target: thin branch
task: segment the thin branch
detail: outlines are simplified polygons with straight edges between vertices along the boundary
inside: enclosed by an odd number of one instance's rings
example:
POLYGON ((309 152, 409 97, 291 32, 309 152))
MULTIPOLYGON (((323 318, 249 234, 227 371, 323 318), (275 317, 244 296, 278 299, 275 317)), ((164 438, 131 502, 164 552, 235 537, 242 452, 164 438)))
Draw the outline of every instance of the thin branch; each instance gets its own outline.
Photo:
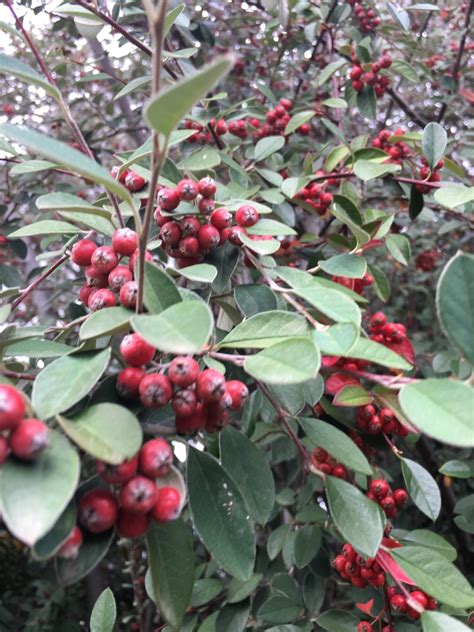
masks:
POLYGON ((391 88, 387 88, 386 91, 397 104, 413 122, 421 128, 423 128, 426 126, 426 122, 391 88))
POLYGON ((16 309, 38 286, 56 270, 69 258, 69 254, 65 253, 57 260, 29 285, 25 288, 17 299, 12 303, 11 308, 12 311, 16 309))

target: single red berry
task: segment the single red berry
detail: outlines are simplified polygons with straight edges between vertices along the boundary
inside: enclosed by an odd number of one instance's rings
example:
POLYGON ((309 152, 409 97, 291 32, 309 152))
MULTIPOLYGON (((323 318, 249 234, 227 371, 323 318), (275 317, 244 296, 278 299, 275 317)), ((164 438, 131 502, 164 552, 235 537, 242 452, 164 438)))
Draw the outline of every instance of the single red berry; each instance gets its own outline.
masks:
POLYGON ((185 237, 179 241, 178 246, 179 253, 184 257, 193 258, 197 256, 200 251, 200 245, 198 239, 195 237, 188 236, 190 237, 185 237))
POLYGON ((94 288, 89 286, 85 283, 81 288, 79 292, 79 298, 84 305, 84 306, 88 306, 88 301, 92 292, 94 291, 94 288))
POLYGON ((194 358, 187 356, 176 356, 171 362, 168 371, 168 377, 177 387, 184 388, 189 386, 197 379, 199 372, 199 364, 194 358))
POLYGON ((112 246, 116 253, 125 256, 130 256, 138 248, 138 240, 137 233, 129 228, 125 227, 115 231, 112 237, 112 246))
POLYGON ((214 211, 215 207, 215 202, 213 199, 209 198, 203 198, 199 201, 198 206, 199 212, 206 215, 209 215, 214 211))
POLYGON ((117 390, 120 396, 126 398, 136 398, 139 394, 139 385, 146 373, 142 368, 134 367, 127 367, 121 371, 118 375, 116 384, 117 390))
POLYGON ((122 286, 126 283, 133 280, 133 276, 131 271, 127 266, 119 265, 109 273, 108 278, 108 284, 111 289, 116 292, 119 292, 122 286))
POLYGON ((196 390, 199 398, 205 402, 217 402, 224 395, 226 382, 224 376, 214 369, 206 369, 198 375, 196 383, 196 390))
POLYGON ((393 610, 400 613, 405 613, 407 609, 407 604, 406 599, 403 595, 395 594, 390 597, 390 605, 393 610))
POLYGON ((100 273, 104 274, 108 274, 114 268, 118 265, 118 260, 117 255, 114 250, 111 246, 100 246, 94 250, 91 259, 91 263, 100 273))
POLYGON ((380 62, 381 67, 386 69, 390 67, 392 64, 392 60, 390 56, 388 55, 383 55, 380 59, 379 64, 380 62))
POLYGON ((12 432, 9 442, 12 453, 17 457, 26 460, 34 460, 48 445, 48 427, 44 422, 37 419, 32 418, 30 419, 23 419, 12 432))
POLYGON ((13 429, 18 425, 24 416, 26 409, 25 402, 22 395, 19 390, 7 384, 0 384, 0 431, 13 429))
POLYGON ((169 221, 169 217, 165 216, 162 215, 160 206, 159 208, 158 206, 154 212, 154 218, 158 226, 160 227, 168 221, 169 221))
POLYGON ((233 217, 231 212, 224 208, 218 208, 212 212, 210 219, 212 225, 216 227, 217 229, 222 230, 231 226, 232 225, 233 217))
POLYGON ((333 560, 332 564, 336 569, 339 573, 340 572, 344 569, 346 563, 346 559, 343 555, 339 555, 333 560))
POLYGON ((166 476, 170 469, 173 459, 173 452, 169 443, 165 439, 157 438, 148 441, 142 445, 138 456, 139 464, 139 471, 146 476, 150 478, 156 478, 166 476))
POLYGON ((378 415, 374 415, 367 421, 366 426, 366 431, 370 434, 376 435, 381 433, 383 429, 383 425, 381 420, 379 416, 378 415))
POLYGON ((347 560, 353 560, 355 559, 357 554, 351 544, 347 543, 343 546, 341 553, 346 559, 347 560))
POLYGON ((67 538, 56 553, 57 556, 64 559, 74 559, 78 556, 79 550, 82 544, 83 540, 82 532, 78 526, 74 526, 72 530, 67 538))
POLYGON ((179 224, 181 231, 182 237, 187 237, 189 236, 194 237, 197 235, 201 225, 199 219, 193 216, 187 216, 182 219, 179 224))
POLYGON ((114 165, 111 170, 110 173, 114 179, 118 179, 119 182, 123 184, 125 183, 125 180, 129 172, 127 169, 123 170, 119 176, 120 166, 118 165, 114 165))
POLYGON ((333 201, 333 197, 332 193, 327 192, 323 192, 320 196, 320 202, 323 206, 327 207, 331 205, 333 201))
POLYGON ((423 592, 419 590, 416 590, 412 592, 410 596, 410 600, 416 601, 422 608, 426 608, 428 604, 428 599, 427 595, 423 592))
POLYGON ((158 494, 156 502, 151 511, 152 518, 158 522, 165 522, 173 520, 179 517, 181 500, 179 492, 176 488, 170 486, 166 486, 158 489, 158 494))
POLYGON ((88 303, 88 307, 94 312, 102 309, 112 307, 116 305, 116 298, 114 293, 110 289, 102 288, 94 292, 89 295, 88 303))
POLYGON ((360 92, 364 89, 364 83, 360 80, 355 80, 357 81, 352 81, 352 87, 355 91, 360 92))
POLYGON ((98 288, 106 288, 108 285, 108 274, 100 272, 95 266, 91 265, 86 268, 85 272, 86 282, 89 287, 98 288))
POLYGON ((239 226, 244 227, 249 227, 254 226, 258 222, 259 218, 259 213, 255 208, 250 205, 243 205, 237 209, 236 216, 236 221, 239 226))
POLYGON ((145 186, 146 182, 144 178, 138 174, 131 171, 126 174, 124 183, 127 189, 131 192, 138 192, 142 190, 145 186))
POLYGON ((240 226, 232 226, 229 230, 228 240, 234 245, 238 246, 242 245, 242 242, 240 236, 242 234, 246 234, 246 232, 244 228, 240 226))
POLYGON ((175 423, 178 434, 188 435, 194 433, 195 431, 205 427, 207 423, 207 407, 200 402, 198 402, 194 411, 191 415, 183 416, 176 415, 175 423))
POLYGON ((279 102, 285 109, 286 111, 290 111, 293 107, 293 101, 287 98, 281 98, 279 102))
POLYGON ((297 132, 302 135, 308 135, 311 131, 311 125, 308 123, 303 123, 297 130, 297 132))
POLYGON ((133 539, 141 537, 147 532, 150 521, 150 517, 148 514, 132 512, 121 508, 118 513, 117 521, 115 527, 117 532, 120 537, 133 539))
POLYGON ((396 508, 395 502, 392 496, 388 495, 380 499, 380 505, 386 514, 391 514, 396 508))
POLYGON ((96 469, 101 479, 110 484, 124 484, 136 474, 138 463, 138 457, 136 456, 117 465, 113 465, 96 459, 96 469))
POLYGON ((167 245, 173 246, 177 246, 180 241, 182 234, 181 230, 178 224, 174 221, 168 221, 161 227, 160 232, 160 236, 163 242, 167 245))
POLYGON ((136 513, 148 513, 157 501, 157 488, 154 481, 144 476, 136 475, 127 482, 121 489, 119 498, 121 507, 126 510, 136 513))
POLYGON ((91 240, 87 239, 82 239, 74 244, 71 250, 71 260, 76 264, 83 267, 91 266, 91 259, 92 255, 98 246, 91 240))
POLYGON ((180 200, 188 201, 192 201, 198 196, 199 192, 199 185, 194 181, 190 179, 184 179, 178 182, 176 189, 178 193, 180 200))
POLYGON ((387 481, 383 479, 376 479, 371 481, 369 488, 372 493, 378 498, 381 499, 387 496, 390 491, 390 487, 387 481))
POLYGON ((133 281, 129 281, 122 286, 120 290, 119 297, 120 303, 125 307, 129 309, 135 309, 136 305, 137 298, 138 292, 138 286, 137 282, 133 281))
POLYGON ((231 410, 238 410, 243 407, 249 396, 249 392, 248 388, 244 383, 239 380, 231 380, 225 383, 225 392, 230 395, 231 399, 231 410))
POLYGON ((350 76, 351 80, 355 81, 360 79, 363 73, 363 69, 359 66, 355 66, 351 68, 350 76))
POLYGON ((134 334, 129 334, 124 337, 120 345, 120 352, 126 363, 134 367, 140 367, 148 363, 152 360, 155 353, 155 348, 149 344, 137 334, 133 333, 134 334))
POLYGON ((376 410, 374 406, 370 404, 359 408, 358 413, 361 419, 367 421, 376 414, 376 410))
POLYGON ((400 507, 406 505, 409 499, 409 498, 408 494, 405 489, 399 488, 394 490, 393 495, 396 505, 400 507))
POLYGON ((180 197, 178 191, 170 188, 164 187, 158 191, 157 197, 159 205, 163 210, 168 211, 172 211, 178 207, 180 201, 180 197))
POLYGON ((374 576, 371 582, 374 587, 380 587, 384 585, 386 580, 385 574, 382 572, 374 576))
POLYGON ((347 471, 345 467, 341 464, 337 464, 339 465, 334 466, 331 472, 331 475, 338 478, 345 479, 347 478, 347 471))
POLYGON ((357 627, 357 632, 373 632, 373 626, 369 623, 371 622, 364 621, 360 621, 357 627))
POLYGON ((203 197, 207 198, 211 198, 215 195, 217 188, 216 182, 210 177, 203 177, 199 182, 199 192, 203 197))
POLYGON ((174 411, 177 415, 182 417, 191 415, 195 411, 197 403, 197 398, 194 390, 188 389, 184 389, 177 392, 174 396, 171 404, 174 411))
POLYGON ((205 224, 199 229, 198 236, 198 241, 200 246, 204 251, 208 251, 220 244, 220 235, 219 231, 216 227, 211 224, 205 224))
POLYGON ((171 382, 168 377, 162 374, 147 374, 140 383, 139 390, 140 400, 144 406, 151 408, 160 408, 164 406, 170 401, 173 394, 173 387, 171 382))
POLYGON ((108 490, 97 488, 89 491, 81 498, 78 509, 78 516, 80 524, 91 533, 100 533, 108 530, 114 525, 117 519, 118 511, 118 504, 114 495, 108 490))

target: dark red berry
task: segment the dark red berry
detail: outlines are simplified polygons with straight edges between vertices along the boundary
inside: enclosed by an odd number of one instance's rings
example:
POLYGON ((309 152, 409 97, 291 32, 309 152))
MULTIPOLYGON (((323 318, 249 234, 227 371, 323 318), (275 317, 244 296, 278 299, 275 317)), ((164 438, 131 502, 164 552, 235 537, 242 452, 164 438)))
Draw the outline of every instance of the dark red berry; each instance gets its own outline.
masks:
POLYGON ((19 390, 7 384, 0 384, 0 431, 6 430, 10 430, 18 426, 25 414, 26 408, 24 399, 19 390))
POLYGON ((127 282, 132 281, 133 277, 132 273, 127 266, 118 265, 109 273, 108 278, 108 284, 111 289, 116 292, 119 292, 122 286, 127 282))
POLYGON ((169 212, 175 210, 179 204, 180 200, 179 193, 173 189, 164 187, 158 191, 157 199, 159 204, 162 209, 169 212))
POLYGON ((249 227, 253 226, 257 223, 259 218, 259 214, 257 210, 253 207, 249 205, 244 205, 239 207, 236 213, 236 221, 239 226, 244 227, 249 227))
POLYGON ((117 532, 120 537, 133 539, 141 537, 147 532, 150 521, 150 516, 147 514, 131 512, 121 508, 118 513, 118 516, 115 527, 117 532))
POLYGON ((190 179, 184 179, 178 182, 176 189, 180 199, 186 201, 191 201, 195 199, 199 193, 199 185, 194 181, 190 179))
POLYGON ((138 462, 138 458, 136 456, 117 465, 113 465, 99 460, 96 461, 96 468, 101 479, 110 484, 124 484, 136 474, 138 462))
POLYGON ((194 358, 185 356, 176 356, 171 362, 168 371, 168 377, 175 385, 181 388, 184 388, 189 386, 196 380, 199 373, 199 365, 194 358))
POLYGON ((115 524, 118 513, 118 504, 116 499, 110 491, 103 489, 93 489, 86 493, 81 499, 78 509, 78 518, 81 525, 92 533, 100 533, 108 530, 115 524))
POLYGON ((142 446, 138 455, 139 465, 139 471, 146 476, 150 478, 156 478, 166 476, 170 469, 173 459, 173 452, 169 443, 165 440, 161 438, 157 438, 146 442, 142 446))
POLYGON ((162 374, 149 374, 144 377, 140 384, 139 389, 140 400, 144 406, 151 408, 160 408, 164 406, 170 401, 173 394, 173 387, 171 382, 168 377, 162 374))

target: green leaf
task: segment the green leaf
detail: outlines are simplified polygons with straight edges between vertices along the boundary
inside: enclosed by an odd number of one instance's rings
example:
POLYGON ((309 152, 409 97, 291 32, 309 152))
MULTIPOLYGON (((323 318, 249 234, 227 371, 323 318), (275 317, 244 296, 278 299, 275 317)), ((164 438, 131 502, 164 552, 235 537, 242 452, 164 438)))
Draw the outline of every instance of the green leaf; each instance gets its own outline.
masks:
POLYGON ((290 532, 291 528, 289 524, 283 524, 274 529, 270 534, 267 544, 267 551, 269 559, 273 561, 281 553, 285 541, 290 532))
POLYGON ((232 68, 233 60, 232 56, 222 56, 215 59, 212 63, 208 64, 191 76, 181 79, 171 86, 161 91, 147 103, 144 109, 144 117, 149 126, 156 131, 161 133, 168 137, 172 131, 185 116, 195 103, 205 96, 232 68))
POLYGON ((267 158, 274 153, 280 150, 285 144, 285 140, 284 136, 279 135, 277 136, 270 136, 260 139, 257 143, 254 150, 254 160, 257 162, 263 160, 267 158))
POLYGON ((321 531, 319 527, 312 525, 306 525, 296 531, 294 547, 294 557, 297 568, 301 569, 311 562, 318 553, 321 543, 321 531))
POLYGON ((406 266, 409 262, 411 257, 411 252, 410 241, 406 236, 402 235, 394 234, 389 234, 386 239, 386 245, 388 250, 395 260, 406 266))
POLYGON ((431 169, 434 169, 438 162, 443 157, 447 144, 448 137, 445 130, 439 123, 433 122, 429 122, 423 130, 422 139, 422 151, 431 169))
POLYGON ((333 400, 333 405, 338 406, 363 406, 369 404, 373 401, 373 398, 363 387, 355 385, 349 385, 340 389, 335 396, 333 400))
POLYGON ((310 111, 306 111, 300 112, 292 116, 290 120, 287 124, 285 128, 284 133, 286 135, 290 134, 296 130, 302 125, 310 120, 315 116, 315 112, 312 110, 310 111))
POLYGON ((215 266, 205 263, 201 263, 203 264, 199 264, 188 266, 177 271, 180 275, 190 280, 201 283, 212 283, 216 277, 218 272, 215 266))
POLYGON ((227 605, 220 609, 215 625, 215 632, 227 632, 230 630, 237 632, 242 632, 246 627, 250 611, 250 602, 231 606, 227 605))
POLYGON ((372 468, 363 453, 349 437, 343 432, 334 426, 323 421, 313 418, 303 418, 298 420, 305 433, 311 442, 316 446, 321 447, 328 452, 339 462, 343 463, 348 468, 366 475, 372 476, 372 468))
POLYGON ((381 268, 373 264, 369 266, 369 272, 374 279, 374 283, 373 287, 376 294, 381 300, 385 302, 389 299, 391 292, 390 282, 388 278, 381 268))
POLYGON ((56 220, 44 220, 29 224, 24 226, 9 234, 9 239, 16 239, 33 236, 44 235, 61 235, 76 234, 82 232, 79 228, 68 223, 56 220))
POLYGON ((251 578, 255 559, 255 547, 253 527, 248 515, 245 503, 236 485, 217 461, 207 454, 190 447, 187 465, 187 479, 190 509, 195 527, 202 541, 220 566, 230 574, 243 581, 251 578))
POLYGON ((334 97, 335 98, 329 98, 322 101, 322 105, 326 106, 327 107, 338 109, 345 109, 349 106, 348 105, 346 100, 342 98, 338 98, 334 97))
POLYGON ((57 168, 58 165, 49 161, 39 160, 28 160, 21 163, 17 164, 12 167, 10 171, 11 175, 20 175, 34 173, 41 171, 57 168))
POLYGON ((409 211, 409 215, 412 220, 416 219, 422 211, 424 207, 424 198, 422 193, 417 189, 416 185, 412 184, 410 190, 409 211))
POLYGON ((357 177, 364 181, 369 181, 369 180, 385 176, 385 175, 395 173, 401 170, 401 166, 390 163, 379 163, 368 160, 358 160, 355 165, 354 170, 357 177))
POLYGON ((474 201, 474 187, 468 187, 458 184, 449 184, 439 188, 438 187, 434 193, 434 197, 437 202, 442 205, 452 209, 458 206, 467 204, 474 201))
POLYGON ((168 274, 155 265, 150 262, 145 262, 144 287, 144 305, 151 314, 158 314, 162 312, 166 309, 182 301, 177 287, 175 283, 168 274))
POLYGON ((409 81, 413 83, 418 83, 420 80, 416 71, 414 67, 404 60, 399 60, 395 59, 392 61, 391 70, 396 74, 400 75, 409 81))
POLYGON ((226 289, 228 284, 237 265, 239 258, 240 249, 227 242, 224 245, 218 248, 214 249, 206 259, 208 264, 214 265, 218 271, 217 278, 213 281, 212 286, 213 291, 217 293, 223 293, 226 289))
POLYGON ((359 334, 357 326, 352 323, 339 323, 322 330, 316 330, 312 332, 313 339, 323 355, 328 355, 345 356, 354 345, 358 338, 359 334))
POLYGON ((199 151, 195 152, 184 159, 178 166, 181 169, 191 171, 203 171, 211 169, 217 166, 221 163, 221 158, 219 152, 209 146, 199 151))
POLYGON ((223 592, 224 587, 222 582, 216 578, 208 578, 198 579, 194 584, 191 601, 192 607, 198 607, 208 603, 216 598, 219 594, 223 592))
POLYGON ((467 479, 473 477, 474 477, 474 462, 470 461, 450 460, 442 465, 439 469, 440 473, 455 478, 467 479))
POLYGON ((110 588, 106 588, 98 597, 94 605, 90 618, 90 632, 113 632, 115 624, 117 612, 115 598, 110 588))
POLYGON ((346 611, 340 610, 328 610, 320 615, 316 620, 318 625, 329 632, 355 632, 359 620, 352 614, 346 611))
POLYGON ((286 339, 307 334, 309 329, 306 319, 298 314, 276 310, 257 314, 245 320, 236 327, 219 343, 219 347, 242 348, 265 348, 286 339))
POLYGON ((386 0, 386 5, 392 15, 398 22, 406 32, 410 30, 410 24, 411 26, 410 18, 409 14, 405 10, 398 7, 391 3, 386 0))
POLYGON ((229 583, 227 589, 227 599, 228 603, 237 603, 245 599, 254 593, 258 586, 263 576, 261 573, 252 575, 250 579, 245 581, 241 581, 234 578, 229 583))
POLYGON ((408 543, 426 547, 429 549, 433 549, 443 556, 449 561, 454 561, 457 556, 457 551, 446 539, 431 531, 423 529, 417 529, 406 534, 402 539, 408 543))
POLYGON ((151 77, 147 76, 143 76, 134 79, 130 81, 113 97, 113 101, 119 100, 121 98, 130 94, 151 83, 151 77))
POLYGON ((377 106, 377 101, 375 93, 373 88, 366 85, 362 91, 358 92, 356 98, 357 106, 362 116, 371 120, 374 120, 376 116, 377 106))
POLYGON ((474 255, 458 252, 446 265, 439 279, 436 294, 436 303, 438 315, 443 331, 455 348, 459 350, 467 360, 474 364, 474 255))
POLYGON ((142 431, 136 416, 126 408, 113 403, 100 403, 87 408, 74 418, 69 419, 59 415, 57 419, 65 433, 83 450, 97 459, 116 465, 136 455, 140 447, 142 440, 142 431))
POLYGON ((404 359, 404 358, 385 346, 375 342, 369 339, 360 337, 347 353, 348 357, 369 361, 389 368, 406 370, 410 370, 413 366, 404 359))
POLYGON ((92 569, 96 567, 106 554, 115 535, 112 529, 108 532, 93 536, 86 534, 84 541, 80 548, 77 559, 68 559, 55 558, 55 567, 57 579, 60 585, 65 586, 75 583, 88 574, 92 569))
POLYGON ((474 606, 474 593, 469 583, 459 570, 441 554, 431 549, 418 546, 406 546, 398 549, 392 549, 391 554, 395 560, 419 588, 443 603, 456 608, 470 608, 474 606))
POLYGON ((271 469, 267 459, 262 451, 257 448, 247 437, 231 426, 227 426, 219 435, 220 457, 222 466, 234 481, 239 489, 246 504, 252 519, 261 524, 266 524, 272 512, 275 500, 275 485, 271 469), (242 469, 242 463, 247 464, 242 469))
POLYGON ((316 87, 320 87, 327 81, 331 78, 332 75, 348 63, 344 60, 337 60, 326 65, 319 73, 315 81, 316 87))
POLYGON ((161 351, 176 354, 192 354, 201 351, 210 338, 213 328, 213 316, 208 306, 200 301, 190 301, 177 303, 166 309, 159 314, 147 315, 137 315, 132 317, 131 322, 132 328, 149 343, 161 351))
POLYGON ((35 559, 43 560, 53 557, 61 547, 70 534, 77 522, 75 503, 71 500, 52 528, 47 534, 37 541, 30 551, 35 559))
POLYGON ((271 384, 297 384, 315 377, 319 371, 320 363, 320 353, 309 337, 299 337, 279 342, 253 356, 248 356, 243 364, 246 372, 256 379, 271 384))
POLYGON ((266 601, 258 611, 258 617, 270 623, 285 623, 293 621, 298 618, 302 608, 293 598, 282 595, 272 597, 267 601, 266 601))
POLYGON ((296 235, 296 231, 292 228, 280 222, 270 219, 264 219, 259 220, 256 225, 247 229, 248 234, 255 235, 270 235, 279 236, 292 235, 296 235))
POLYGON ((466 384, 449 379, 442 379, 430 378, 423 381, 406 385, 401 389, 399 398, 402 410, 411 422, 426 434, 444 443, 461 447, 473 447, 474 441, 472 426, 472 412, 474 405, 474 389, 466 384))
POLYGON ((123 307, 119 306, 109 308, 91 313, 88 317, 82 324, 79 333, 79 337, 83 340, 95 338, 106 335, 110 335, 122 331, 129 329, 129 320, 134 313, 123 307))
POLYGON ((34 382, 32 394, 32 401, 33 407, 40 418, 49 418, 68 409, 89 394, 106 369, 110 359, 112 349, 108 348, 99 353, 89 353, 65 356, 54 361, 41 371, 34 382))
POLYGON ((250 237, 243 233, 239 235, 241 241, 246 247, 260 255, 264 256, 274 254, 280 247, 280 243, 277 239, 261 240, 252 240, 250 237))
POLYGON ((416 462, 406 458, 402 458, 401 461, 402 472, 407 490, 411 498, 417 507, 431 520, 435 521, 439 515, 441 508, 441 496, 440 491, 436 482, 427 470, 416 462))
POLYGON ((51 137, 29 129, 18 127, 6 123, 0 125, 0 133, 8 138, 49 159, 63 166, 73 173, 86 177, 108 189, 132 205, 132 198, 127 189, 111 176, 107 170, 96 162, 81 152, 71 147, 66 143, 56 140, 51 137))
POLYGON ((47 194, 38 197, 35 203, 37 208, 42 211, 55 211, 59 212, 68 211, 87 214, 93 214, 110 220, 111 213, 103 208, 91 205, 90 203, 75 195, 63 192, 57 192, 53 193, 47 194))
POLYGON ((277 299, 274 293, 266 285, 260 284, 250 284, 246 285, 239 285, 234 288, 234 299, 239 309, 247 318, 263 312, 274 310, 277 308, 277 299))
POLYGON ((165 20, 163 36, 164 38, 168 34, 173 25, 179 17, 185 8, 184 4, 181 3, 172 8, 167 14, 165 20))
POLYGON ((343 293, 336 290, 323 288, 317 287, 295 288, 294 292, 319 310, 324 315, 335 322, 352 323, 359 327, 361 320, 361 313, 359 308, 355 302, 343 293))
POLYGON ((377 504, 370 500, 359 490, 353 485, 340 479, 326 475, 325 482, 330 512, 333 519, 343 538, 353 545, 362 555, 369 557, 375 557, 383 536, 385 517, 377 504))
POLYGON ((180 630, 186 610, 190 603, 194 582, 194 561, 193 540, 190 528, 181 519, 165 523, 152 524, 146 535, 148 558, 153 597, 157 604, 163 617, 173 630, 180 630))
POLYGON ((347 197, 340 195, 334 195, 334 204, 332 208, 332 213, 339 221, 348 226, 353 234, 360 244, 365 244, 370 240, 370 236, 366 231, 361 228, 362 222, 362 218, 356 205, 347 197))
POLYGON ((76 451, 60 433, 49 429, 49 445, 34 462, 27 462, 9 458, 2 467, 2 475, 0 480, 2 504, 2 518, 10 532, 17 538, 29 546, 33 545, 49 532, 63 512, 73 495, 79 480, 80 470, 79 456, 76 451))
POLYGON ((362 278, 366 272, 367 268, 367 264, 364 258, 353 254, 341 254, 331 257, 330 259, 318 261, 318 264, 321 269, 328 274, 338 276, 342 276, 350 278, 362 278))
POLYGON ((421 616, 422 628, 423 632, 471 632, 471 628, 454 618, 445 613, 439 612, 424 611, 421 616))
POLYGON ((325 171, 329 172, 333 171, 339 163, 347 157, 350 153, 350 149, 345 145, 340 145, 332 149, 328 155, 325 161, 324 166, 325 171))
POLYGON ((53 86, 36 71, 26 64, 17 59, 8 56, 4 54, 0 54, 0 73, 14 76, 30 85, 34 85, 43 89, 48 94, 58 101, 60 98, 60 93, 57 87, 53 86))
POLYGON ((44 358, 57 357, 73 351, 73 348, 61 343, 44 340, 22 340, 8 346, 5 350, 5 356, 24 356, 32 358, 44 358))

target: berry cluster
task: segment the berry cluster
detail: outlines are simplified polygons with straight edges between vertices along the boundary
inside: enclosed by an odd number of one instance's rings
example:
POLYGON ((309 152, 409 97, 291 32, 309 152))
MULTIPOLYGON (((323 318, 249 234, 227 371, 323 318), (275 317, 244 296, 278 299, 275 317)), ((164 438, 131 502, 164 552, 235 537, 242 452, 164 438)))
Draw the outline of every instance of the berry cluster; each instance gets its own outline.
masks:
POLYGON ((376 588, 383 586, 386 580, 385 574, 378 562, 370 558, 366 560, 355 551, 351 544, 345 543, 340 554, 333 560, 332 564, 342 578, 347 581, 351 582, 354 587, 363 588, 370 584, 376 588))
MULTIPOLYGON (((138 287, 134 277, 134 268, 136 259, 138 255, 138 238, 136 232, 126 227, 117 230, 113 233, 111 246, 99 246, 93 241, 89 239, 83 239, 75 243, 71 251, 71 261, 80 266, 85 268, 86 283, 82 286, 79 296, 83 303, 93 311, 114 306, 119 303, 124 306, 131 309, 135 309, 138 287), (128 257, 128 266, 121 263, 123 257, 128 257)), ((147 252, 147 259, 152 260, 151 254, 147 252)))
POLYGON ((358 92, 362 91, 366 85, 373 87, 377 97, 382 97, 390 83, 389 77, 383 74, 379 74, 382 69, 388 69, 392 63, 392 59, 388 54, 384 54, 379 60, 363 67, 361 62, 355 57, 352 61, 353 65, 350 74, 350 79, 352 83, 352 88, 358 92))
POLYGON ((323 449, 319 447, 313 449, 311 456, 311 463, 316 469, 328 475, 343 479, 347 479, 347 471, 344 465, 337 462, 323 449))
POLYGON ((395 519, 398 514, 398 508, 405 506, 409 499, 408 494, 405 489, 399 488, 392 490, 388 482, 383 479, 375 479, 370 482, 368 494, 367 495, 370 499, 379 504, 387 517, 395 519))
POLYGON ((393 136, 403 136, 405 133, 403 129, 398 128, 392 133, 387 129, 382 129, 372 141, 372 147, 386 151, 390 156, 390 162, 398 164, 402 164, 402 160, 410 155, 410 149, 407 144, 401 141, 393 143, 388 140, 393 136))
MULTIPOLYGON (((337 184, 337 180, 329 178, 326 182, 310 183, 298 191, 294 197, 296 201, 300 200, 304 202, 316 211, 317 214, 321 216, 325 215, 333 201, 333 194, 327 190, 327 187, 332 185, 337 184)), ((324 176, 324 172, 319 171, 315 173, 316 178, 324 176)))
POLYGON ((81 498, 78 505, 78 519, 80 526, 75 526, 59 551, 58 556, 69 559, 76 558, 83 540, 81 527, 91 534, 103 533, 114 527, 120 537, 137 538, 145 534, 152 519, 158 522, 166 522, 177 518, 181 510, 181 494, 175 487, 168 485, 164 477, 168 476, 173 460, 173 452, 168 442, 160 437, 144 443, 136 456, 117 465, 113 465, 97 460, 96 469, 101 479, 109 485, 116 486, 114 491, 101 487, 94 488, 86 492, 81 498))
POLYGON ((435 610, 437 607, 437 602, 435 599, 419 589, 415 587, 411 590, 408 599, 397 587, 391 586, 387 589, 389 597, 391 609, 400 614, 405 614, 409 617, 416 620, 420 618, 419 612, 411 606, 409 602, 415 602, 425 609, 430 610, 435 610))
MULTIPOLYGON (((186 140, 191 143, 209 144, 213 142, 213 135, 209 128, 197 122, 187 119, 184 123, 186 129, 191 130, 195 130, 195 132, 186 140)), ((217 136, 221 136, 225 134, 229 131, 227 123, 222 119, 217 120, 213 118, 209 123, 209 125, 217 136)))
POLYGON ((371 316, 369 323, 369 330, 371 334, 370 338, 376 342, 387 346, 403 344, 407 339, 406 329, 404 325, 400 323, 388 323, 386 315, 382 312, 377 312, 371 316))
POLYGON ((378 409, 374 404, 369 404, 357 408, 356 425, 367 434, 376 435, 383 433, 389 435, 394 434, 404 438, 408 433, 408 429, 398 421, 390 408, 382 408, 378 409))
POLYGON ((141 176, 131 170, 126 169, 119 174, 120 166, 114 166, 111 170, 111 175, 126 187, 132 193, 141 191, 145 187, 146 183, 145 179, 141 176))
POLYGON ((365 288, 373 284, 374 280, 372 275, 366 272, 361 279, 354 279, 346 277, 341 277, 333 276, 331 280, 361 295, 365 288))
MULTIPOLYGON (((293 101, 286 98, 281 98, 278 104, 273 109, 269 109, 265 115, 265 123, 261 127, 259 119, 250 119, 250 125, 259 131, 253 133, 253 138, 257 140, 264 137, 274 135, 283 135, 285 129, 291 118, 290 112, 293 107, 293 101)), ((296 129, 296 133, 303 135, 308 135, 311 131, 311 125, 308 123, 304 123, 296 129)))
POLYGON ((201 371, 198 363, 194 358, 187 356, 176 356, 169 364, 167 373, 146 373, 143 366, 151 362, 156 350, 137 334, 129 334, 123 338, 120 349, 123 359, 131 366, 122 370, 117 377, 117 389, 120 395, 127 398, 138 398, 146 408, 161 408, 170 403, 176 417, 176 429, 179 434, 189 434, 199 429, 205 429, 210 432, 218 430, 228 423, 230 411, 237 411, 243 406, 249 395, 247 386, 239 380, 226 381, 224 375, 213 369, 205 369, 201 371))
POLYGON ((416 259, 416 268, 425 272, 431 272, 435 269, 437 260, 441 255, 441 253, 435 250, 426 251, 419 254, 416 259))
MULTIPOLYGON (((427 182, 439 182, 441 178, 439 171, 443 169, 444 165, 444 162, 441 158, 436 165, 433 170, 431 170, 426 159, 422 156, 422 166, 419 170, 419 179, 423 180, 427 182)), ((423 184, 417 184, 416 189, 422 193, 429 193, 432 188, 428 186, 423 184)))
POLYGON ((15 388, 6 384, 0 384, 0 465, 4 463, 10 453, 21 460, 34 461, 48 445, 48 427, 44 422, 34 418, 25 418, 26 410, 25 402, 21 393, 15 388))
POLYGON ((175 189, 163 188, 158 192, 158 201, 160 206, 156 210, 154 216, 157 224, 160 228, 160 236, 167 254, 176 259, 178 267, 184 267, 198 263, 212 250, 228 240, 235 245, 241 245, 240 233, 246 233, 245 229, 255 225, 259 219, 259 212, 252 205, 244 205, 237 209, 234 222, 234 214, 222 207, 215 209, 214 195, 216 191, 216 183, 210 178, 204 178, 198 183, 189 179, 181 180, 175 189), (188 215, 178 219, 171 219, 169 215, 163 215, 162 211, 170 213, 176 210, 179 204, 183 200, 188 202, 195 201, 198 207, 199 215, 188 215))
POLYGON ((352 7, 355 7, 354 11, 358 21, 361 29, 363 33, 368 33, 372 31, 381 24, 381 18, 377 16, 376 12, 370 8, 366 8, 362 6, 362 0, 348 0, 348 4, 352 7))

